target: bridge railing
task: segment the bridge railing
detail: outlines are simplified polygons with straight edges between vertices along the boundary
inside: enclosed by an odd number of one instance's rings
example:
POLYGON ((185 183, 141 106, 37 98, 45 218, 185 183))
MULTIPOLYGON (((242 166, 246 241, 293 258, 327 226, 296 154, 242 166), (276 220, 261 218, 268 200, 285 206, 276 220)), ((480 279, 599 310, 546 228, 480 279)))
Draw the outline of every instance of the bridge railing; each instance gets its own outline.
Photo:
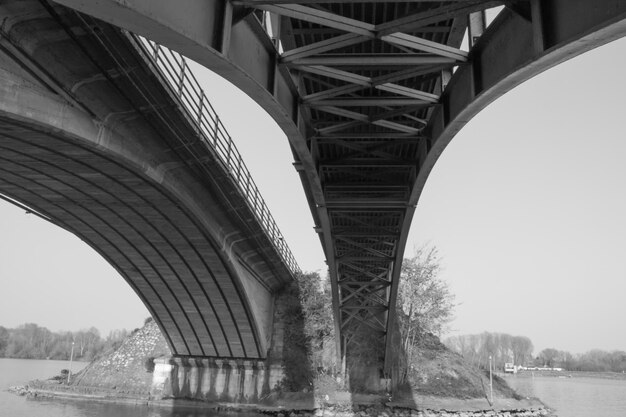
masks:
POLYGON ((213 152, 243 196, 262 227, 292 274, 300 272, 300 268, 279 229, 239 152, 184 58, 178 53, 147 39, 133 34, 128 35, 137 48, 153 65, 158 74, 171 90, 180 102, 182 108, 195 126, 200 137, 209 150, 213 152))

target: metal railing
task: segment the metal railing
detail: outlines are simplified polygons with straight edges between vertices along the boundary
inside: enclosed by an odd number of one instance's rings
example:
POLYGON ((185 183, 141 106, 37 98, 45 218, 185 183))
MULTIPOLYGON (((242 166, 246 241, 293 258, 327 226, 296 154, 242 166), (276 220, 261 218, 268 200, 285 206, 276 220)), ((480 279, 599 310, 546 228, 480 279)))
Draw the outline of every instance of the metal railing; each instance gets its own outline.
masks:
POLYGON ((217 158, 245 200, 292 274, 300 272, 299 266, 284 239, 241 156, 231 138, 192 72, 183 56, 154 42, 134 34, 129 34, 129 37, 136 47, 153 66, 157 74, 179 102, 180 107, 194 124, 202 141, 217 158))

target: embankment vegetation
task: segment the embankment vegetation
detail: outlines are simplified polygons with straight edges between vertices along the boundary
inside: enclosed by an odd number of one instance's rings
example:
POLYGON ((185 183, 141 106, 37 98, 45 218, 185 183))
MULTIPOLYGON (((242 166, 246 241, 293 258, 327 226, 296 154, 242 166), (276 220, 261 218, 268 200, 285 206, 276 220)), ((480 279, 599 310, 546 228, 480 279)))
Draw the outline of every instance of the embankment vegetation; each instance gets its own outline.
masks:
MULTIPOLYGON (((453 316, 454 298, 446 282, 441 279, 442 261, 435 246, 425 246, 416 250, 410 258, 404 259, 400 279, 398 296, 396 305, 397 319, 393 332, 399 343, 394 343, 397 358, 396 371, 392 372, 397 379, 393 383, 408 383, 425 390, 435 390, 433 383, 441 380, 440 369, 448 367, 455 369, 451 373, 458 375, 448 379, 463 379, 466 386, 456 387, 465 396, 483 392, 480 387, 480 376, 477 372, 463 368, 462 359, 445 348, 439 341, 438 336, 445 331, 453 316), (428 361, 435 361, 437 365, 429 366, 428 361), (477 381, 469 383, 469 379, 477 381)), ((324 374, 335 370, 340 362, 335 357, 334 324, 333 320, 331 290, 328 277, 323 278, 317 273, 301 274, 298 280, 300 302, 304 325, 304 330, 301 336, 308 349, 313 369, 324 374)), ((352 347, 350 356, 357 368, 367 364, 371 360, 377 360, 367 348, 371 346, 371 331, 363 335, 368 339, 368 343, 356 344, 361 350, 352 347)), ((348 368, 352 367, 349 361, 348 368)))
MULTIPOLYGON (((402 341, 402 348, 410 362, 415 350, 420 346, 420 339, 427 335, 439 335, 446 330, 446 326, 453 317, 454 297, 446 283, 439 276, 441 269, 441 259, 435 247, 425 246, 415 251, 411 258, 406 258, 403 263, 397 302, 397 322, 402 341)), ((335 363, 334 350, 335 336, 330 282, 328 277, 322 278, 317 272, 301 274, 297 279, 304 326, 302 337, 305 338, 310 351, 311 362, 314 368, 330 368, 335 363)))

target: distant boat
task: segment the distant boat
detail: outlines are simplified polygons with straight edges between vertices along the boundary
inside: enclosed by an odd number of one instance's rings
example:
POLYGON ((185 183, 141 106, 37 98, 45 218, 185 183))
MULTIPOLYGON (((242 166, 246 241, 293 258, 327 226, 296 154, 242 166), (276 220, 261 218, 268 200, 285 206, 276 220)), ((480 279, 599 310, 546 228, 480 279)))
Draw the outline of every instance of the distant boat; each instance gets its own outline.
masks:
POLYGON ((515 363, 505 363, 504 368, 504 373, 509 373, 516 374, 517 372, 517 367, 513 364, 515 363))

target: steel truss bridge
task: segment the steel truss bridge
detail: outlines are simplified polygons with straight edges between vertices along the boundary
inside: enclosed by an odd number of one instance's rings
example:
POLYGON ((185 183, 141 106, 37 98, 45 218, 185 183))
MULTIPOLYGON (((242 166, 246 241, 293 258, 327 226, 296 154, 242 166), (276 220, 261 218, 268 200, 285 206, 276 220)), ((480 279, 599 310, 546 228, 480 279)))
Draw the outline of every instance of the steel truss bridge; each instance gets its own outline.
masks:
POLYGON ((418 1, 188 0, 177 2, 165 0, 58 0, 57 2, 153 40, 186 55, 233 82, 266 109, 287 134, 328 263, 333 286, 333 302, 338 350, 344 354, 355 344, 367 343, 376 348, 380 359, 389 364, 398 279, 412 216, 429 173, 449 141, 473 116, 499 96, 530 77, 576 55, 626 34, 626 2, 617 0, 520 0, 498 1, 486 0, 418 1), (496 7, 504 8, 488 26, 486 10, 496 7))

